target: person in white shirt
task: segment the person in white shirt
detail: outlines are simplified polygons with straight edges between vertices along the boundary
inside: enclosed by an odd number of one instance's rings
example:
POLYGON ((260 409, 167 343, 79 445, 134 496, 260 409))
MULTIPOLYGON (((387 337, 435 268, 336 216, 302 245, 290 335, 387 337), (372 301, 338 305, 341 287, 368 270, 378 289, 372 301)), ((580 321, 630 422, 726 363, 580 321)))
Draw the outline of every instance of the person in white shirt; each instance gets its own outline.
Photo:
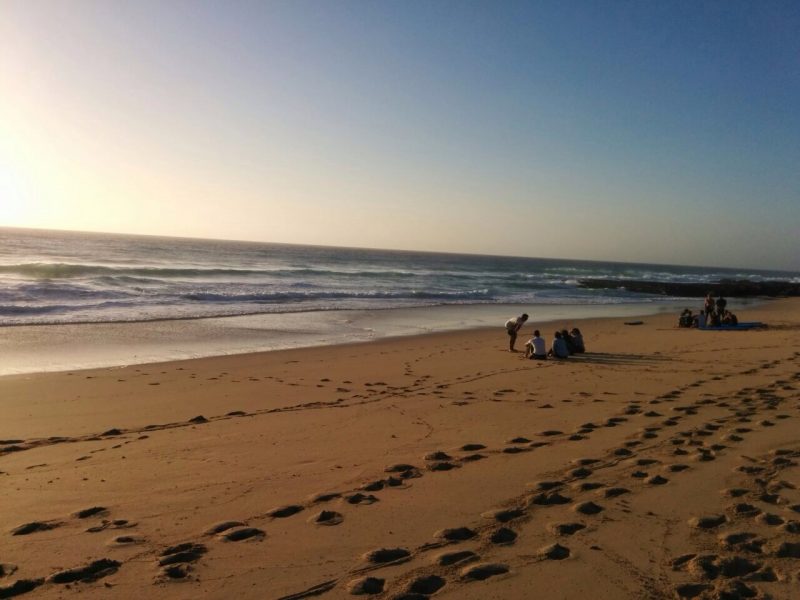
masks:
POLYGON ((546 342, 540 335, 540 330, 535 330, 532 338, 526 344, 525 358, 540 360, 546 360, 547 358, 546 342))
POLYGON ((528 319, 528 314, 523 314, 516 318, 509 319, 506 323, 506 327, 507 333, 510 339, 509 342, 509 351, 516 352, 514 347, 518 333, 524 324, 528 319))

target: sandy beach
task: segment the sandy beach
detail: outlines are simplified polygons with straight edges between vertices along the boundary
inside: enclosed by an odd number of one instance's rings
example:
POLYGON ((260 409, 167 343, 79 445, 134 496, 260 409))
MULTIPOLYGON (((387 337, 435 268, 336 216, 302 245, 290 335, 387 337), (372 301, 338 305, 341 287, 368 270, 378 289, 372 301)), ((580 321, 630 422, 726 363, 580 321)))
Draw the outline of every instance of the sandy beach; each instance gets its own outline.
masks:
MULTIPOLYGON (((440 333, 353 344, 79 371, 12 375, 0 379, 0 598, 266 598, 349 597, 486 599, 797 598, 800 587, 800 342, 800 301, 780 300, 741 312, 740 319, 768 322, 770 329, 747 332, 676 330, 674 315, 646 316, 640 326, 624 326, 625 317, 557 324, 581 326, 589 352, 564 362, 536 362, 506 352, 503 328, 440 333)), ((535 312, 517 347, 537 324, 535 312)), ((542 326, 549 340, 555 326, 542 326)))

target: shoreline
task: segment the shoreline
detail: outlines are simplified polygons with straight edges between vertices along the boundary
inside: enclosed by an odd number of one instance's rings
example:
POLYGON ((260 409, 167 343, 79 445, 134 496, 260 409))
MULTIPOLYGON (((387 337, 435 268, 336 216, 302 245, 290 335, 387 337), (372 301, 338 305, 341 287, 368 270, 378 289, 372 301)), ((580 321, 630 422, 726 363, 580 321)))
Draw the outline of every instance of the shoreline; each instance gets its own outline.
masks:
MULTIPOLYGON (((151 364, 208 357, 239 355, 323 346, 328 347, 444 332, 501 328, 505 318, 526 310, 532 314, 530 324, 547 324, 562 320, 579 321, 598 318, 643 317, 679 311, 686 303, 682 301, 602 304, 517 305, 507 304, 450 305, 372 310, 337 310, 296 313, 269 313, 207 318, 175 319, 104 323, 16 325, 12 328, 0 328, 0 352, 3 356, 0 376, 151 364)), ((733 308, 751 310, 775 299, 761 299, 730 303, 733 308)))

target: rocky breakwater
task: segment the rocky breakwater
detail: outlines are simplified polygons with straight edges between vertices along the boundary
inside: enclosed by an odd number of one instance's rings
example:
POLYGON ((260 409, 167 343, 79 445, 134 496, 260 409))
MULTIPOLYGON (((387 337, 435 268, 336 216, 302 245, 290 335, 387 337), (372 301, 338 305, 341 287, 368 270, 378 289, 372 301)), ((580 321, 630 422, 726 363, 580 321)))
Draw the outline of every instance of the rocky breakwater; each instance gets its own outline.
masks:
POLYGON ((624 289, 628 291, 647 294, 686 297, 703 297, 710 292, 716 296, 720 295, 728 297, 785 297, 800 296, 800 283, 791 281, 773 281, 731 280, 724 279, 711 283, 666 282, 660 281, 603 279, 581 279, 578 284, 582 287, 592 289, 624 289))

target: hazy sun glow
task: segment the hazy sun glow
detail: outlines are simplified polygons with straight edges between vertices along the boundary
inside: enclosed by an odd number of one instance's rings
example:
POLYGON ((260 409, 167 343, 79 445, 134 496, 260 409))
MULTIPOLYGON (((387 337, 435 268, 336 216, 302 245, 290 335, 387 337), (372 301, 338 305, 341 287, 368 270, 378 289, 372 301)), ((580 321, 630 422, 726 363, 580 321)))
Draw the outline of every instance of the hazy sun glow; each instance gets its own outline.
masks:
POLYGON ((30 2, 11 0, 0 11, 0 225, 305 243, 580 258, 800 269, 795 237, 800 229, 800 117, 798 11, 748 5, 746 9, 628 6, 610 11, 605 3, 565 6, 558 3, 458 6, 310 2, 243 5, 180 3, 30 2))

